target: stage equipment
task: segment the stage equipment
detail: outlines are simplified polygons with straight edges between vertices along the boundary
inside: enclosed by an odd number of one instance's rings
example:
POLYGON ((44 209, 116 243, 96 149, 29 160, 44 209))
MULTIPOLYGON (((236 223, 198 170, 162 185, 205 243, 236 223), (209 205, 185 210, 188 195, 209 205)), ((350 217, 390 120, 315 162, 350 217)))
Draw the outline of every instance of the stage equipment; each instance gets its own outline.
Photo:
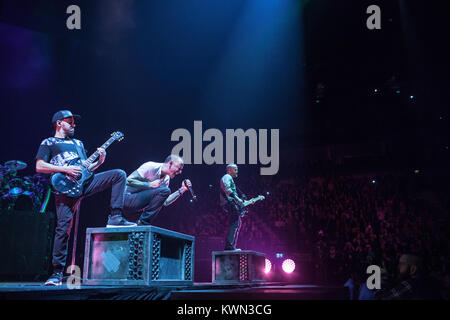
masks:
MULTIPOLYGON (((28 211, 39 211, 43 204, 43 197, 49 186, 49 180, 48 175, 35 174, 34 176, 17 177, 17 170, 21 170, 26 167, 26 163, 16 160, 12 160, 7 162, 6 162, 4 166, 0 165, 0 209, 28 211)), ((42 214, 44 211, 40 210, 42 214)))
POLYGON ((272 264, 270 260, 266 258, 265 261, 265 267, 264 271, 266 275, 267 274, 271 271, 272 267, 272 264))
POLYGON ((2 259, 0 265, 0 281, 32 281, 45 280, 51 273, 52 248, 55 226, 55 215, 50 212, 43 214, 36 214, 36 212, 30 211, 0 210, 0 238, 2 259))
MULTIPOLYGON (((89 168, 92 163, 100 156, 97 150, 89 158, 82 162, 80 158, 76 158, 69 162, 69 165, 76 165, 82 170, 80 175, 76 178, 73 177, 67 174, 59 173, 53 173, 51 177, 51 184, 55 193, 64 195, 73 198, 77 198, 81 196, 86 186, 94 178, 94 173, 89 168)), ((99 148, 106 149, 115 141, 119 141, 123 140, 124 134, 118 131, 112 133, 110 138, 99 148)), ((78 153, 81 155, 81 151, 76 143, 78 153)))
POLYGON ((193 190, 191 186, 187 186, 186 181, 187 180, 183 180, 183 184, 187 187, 191 195, 192 199, 190 200, 194 201, 198 200, 197 199, 196 195, 193 190))
POLYGON ((265 255, 254 251, 246 250, 239 251, 233 250, 227 251, 212 251, 212 283, 231 283, 265 282, 265 272, 266 262, 265 255))
POLYGON ((282 264, 282 268, 284 272, 289 274, 293 272, 295 269, 295 262, 291 259, 285 259, 282 264))
POLYGON ((161 285, 192 285, 194 278, 194 259, 195 237, 153 226, 139 226, 135 227, 97 228, 88 228, 86 232, 85 255, 84 259, 83 280, 83 285, 150 285, 154 286, 161 285))
POLYGON ((5 163, 5 166, 12 170, 16 170, 17 171, 25 169, 27 166, 27 164, 25 162, 17 160, 10 160, 5 163))

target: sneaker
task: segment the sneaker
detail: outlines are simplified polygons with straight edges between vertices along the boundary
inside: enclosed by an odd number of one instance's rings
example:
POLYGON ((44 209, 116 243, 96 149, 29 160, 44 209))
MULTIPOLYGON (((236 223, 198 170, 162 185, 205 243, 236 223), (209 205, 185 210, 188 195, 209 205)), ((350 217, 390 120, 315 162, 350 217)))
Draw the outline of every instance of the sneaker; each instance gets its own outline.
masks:
POLYGON ((140 220, 138 220, 137 225, 138 226, 147 227, 152 225, 145 223, 144 223, 140 220))
POLYGON ((122 215, 110 215, 108 218, 107 226, 105 227, 132 227, 136 226, 136 223, 130 222, 125 219, 122 215))
POLYGON ((223 250, 225 251, 241 251, 241 249, 232 247, 228 247, 223 250))
POLYGON ((54 272, 50 278, 43 284, 46 286, 57 286, 62 285, 63 273, 61 272, 54 272))

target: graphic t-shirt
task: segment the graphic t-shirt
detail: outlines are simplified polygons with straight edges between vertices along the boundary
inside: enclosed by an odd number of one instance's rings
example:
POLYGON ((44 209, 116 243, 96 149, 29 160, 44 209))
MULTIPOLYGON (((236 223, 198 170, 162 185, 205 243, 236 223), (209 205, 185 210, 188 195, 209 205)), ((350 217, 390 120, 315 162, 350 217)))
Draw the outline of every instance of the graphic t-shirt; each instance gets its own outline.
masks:
POLYGON ((36 160, 41 159, 48 163, 58 166, 65 166, 69 164, 73 159, 80 158, 75 143, 79 146, 82 153, 82 158, 83 160, 87 158, 83 143, 79 140, 75 139, 67 138, 66 139, 54 137, 50 137, 42 141, 35 158, 36 160))

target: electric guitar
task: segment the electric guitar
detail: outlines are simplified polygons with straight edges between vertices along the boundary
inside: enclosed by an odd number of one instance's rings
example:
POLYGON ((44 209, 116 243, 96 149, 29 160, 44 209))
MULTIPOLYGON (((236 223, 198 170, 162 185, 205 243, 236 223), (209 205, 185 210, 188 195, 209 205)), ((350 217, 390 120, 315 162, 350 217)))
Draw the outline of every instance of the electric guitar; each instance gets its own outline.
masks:
POLYGON ((253 198, 249 200, 246 200, 241 204, 236 201, 235 202, 236 208, 240 214, 242 216, 243 216, 247 213, 248 209, 247 206, 251 205, 258 201, 263 200, 266 198, 260 194, 258 197, 253 198))
MULTIPOLYGON (((98 151, 95 151, 86 161, 82 162, 80 158, 74 159, 67 164, 70 166, 75 165, 80 167, 82 171, 76 178, 72 176, 62 173, 56 173, 52 174, 50 180, 53 191, 57 194, 64 195, 71 198, 77 198, 82 195, 86 184, 88 184, 92 179, 94 175, 92 171, 88 169, 92 163, 96 160, 99 155, 98 151)), ((119 132, 115 132, 111 134, 111 137, 100 147, 106 150, 114 141, 121 141, 124 137, 123 133, 119 132)))

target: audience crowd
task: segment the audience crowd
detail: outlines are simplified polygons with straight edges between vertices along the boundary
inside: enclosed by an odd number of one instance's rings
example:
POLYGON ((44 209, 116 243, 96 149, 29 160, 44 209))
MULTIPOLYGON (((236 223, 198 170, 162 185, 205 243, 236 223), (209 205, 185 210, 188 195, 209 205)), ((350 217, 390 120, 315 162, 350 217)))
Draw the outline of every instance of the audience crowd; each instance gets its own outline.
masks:
MULTIPOLYGON (((256 243, 262 248, 280 246, 291 252, 310 253, 316 282, 331 285, 342 285, 350 283, 357 296, 368 275, 366 271, 367 266, 375 264, 381 267, 384 280, 391 284, 399 279, 398 262, 404 253, 420 257, 422 264, 421 272, 442 285, 441 294, 447 295, 449 284, 449 265, 448 202, 445 191, 449 185, 433 185, 420 173, 408 173, 358 174, 348 175, 330 174, 309 176, 292 174, 292 169, 287 176, 261 176, 257 174, 245 173, 243 168, 236 182, 248 199, 263 194, 267 198, 253 205, 242 221, 238 246, 245 247, 256 243)), ((224 237, 228 227, 227 217, 220 209, 218 202, 218 185, 209 185, 201 190, 202 200, 190 206, 188 212, 178 222, 178 229, 183 232, 205 237, 224 237)))

